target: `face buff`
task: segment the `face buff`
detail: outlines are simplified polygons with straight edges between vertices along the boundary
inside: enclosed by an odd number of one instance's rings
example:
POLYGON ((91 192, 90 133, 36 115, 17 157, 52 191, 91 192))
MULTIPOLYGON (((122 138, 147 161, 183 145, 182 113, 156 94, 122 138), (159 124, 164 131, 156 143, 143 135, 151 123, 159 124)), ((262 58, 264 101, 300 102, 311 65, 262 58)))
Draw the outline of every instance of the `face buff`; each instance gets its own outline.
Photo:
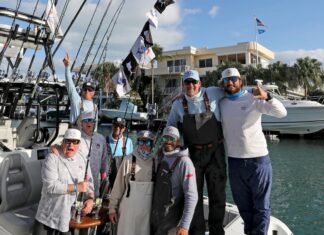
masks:
POLYGON ((233 101, 238 99, 243 95, 244 95, 246 91, 244 90, 240 90, 240 91, 234 94, 226 94, 226 98, 227 98, 233 101))
POLYGON ((137 154, 136 155, 140 158, 145 161, 151 158, 152 157, 152 153, 150 150, 148 151, 149 150, 145 150, 138 146, 136 150, 137 150, 137 154))

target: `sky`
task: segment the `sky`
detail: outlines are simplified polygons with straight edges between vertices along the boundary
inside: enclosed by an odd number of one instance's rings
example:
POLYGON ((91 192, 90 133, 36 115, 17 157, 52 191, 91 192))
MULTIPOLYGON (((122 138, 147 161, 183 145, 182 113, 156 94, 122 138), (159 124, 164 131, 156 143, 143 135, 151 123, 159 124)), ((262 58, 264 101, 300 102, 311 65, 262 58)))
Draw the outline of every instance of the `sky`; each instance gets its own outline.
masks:
MULTIPOLYGON (((154 43, 157 43, 163 47, 164 51, 176 49, 180 49, 185 46, 192 46, 198 48, 204 47, 211 48, 229 46, 242 42, 255 41, 255 17, 259 19, 266 25, 265 33, 258 35, 258 42, 275 53, 275 61, 282 61, 290 65, 294 63, 296 59, 308 56, 317 59, 324 64, 324 16, 323 12, 324 6, 324 0, 285 0, 277 1, 255 0, 175 0, 174 4, 168 6, 162 14, 158 14, 159 24, 157 29, 151 28, 154 43)), ((106 61, 122 60, 126 57, 147 19, 146 14, 153 7, 156 0, 127 0, 108 44, 107 56, 106 61)), ((69 53, 73 61, 79 48, 87 26, 97 4, 98 0, 88 0, 54 58, 55 67, 60 78, 64 75, 64 67, 62 61, 65 53, 69 53)), ((100 0, 99 8, 94 17, 94 21, 81 51, 77 64, 81 66, 105 9, 108 4, 109 0, 100 0)), ((112 0, 112 3, 91 53, 87 63, 91 62, 102 36, 121 0, 112 0)), ((84 0, 70 0, 61 28, 64 32, 83 1, 84 0)), ((23 0, 19 10, 31 14, 38 0, 23 0)), ((44 58, 44 52, 39 50, 32 70, 38 72, 44 58)), ((20 68, 22 72, 28 66, 33 51, 28 49, 26 55, 22 61, 20 68)), ((0 7, 16 8, 17 1, 13 0, 0 0, 0 7)), ((36 13, 39 17, 44 11, 48 0, 40 0, 36 13)), ((57 8, 60 15, 66 0, 58 0, 57 8)), ((11 24, 12 19, 0 16, 0 24, 11 24)), ((23 22, 18 22, 22 27, 26 27, 23 22)), ((1 68, 6 67, 6 63, 2 62, 1 68)))

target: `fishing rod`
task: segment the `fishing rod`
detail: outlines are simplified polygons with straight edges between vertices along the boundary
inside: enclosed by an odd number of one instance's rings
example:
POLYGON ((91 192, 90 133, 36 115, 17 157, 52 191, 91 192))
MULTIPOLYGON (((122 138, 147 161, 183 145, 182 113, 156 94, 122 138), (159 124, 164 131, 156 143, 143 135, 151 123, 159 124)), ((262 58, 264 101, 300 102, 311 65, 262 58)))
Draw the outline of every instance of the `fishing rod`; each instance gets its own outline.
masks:
POLYGON ((82 47, 84 42, 85 42, 85 39, 87 34, 89 30, 97 10, 100 2, 102 0, 98 0, 96 7, 92 15, 89 23, 87 27, 81 42, 80 46, 78 50, 75 58, 73 62, 71 67, 71 71, 72 71, 76 62, 82 47))
MULTIPOLYGON (((24 45, 25 43, 28 39, 30 31, 31 21, 30 21, 26 29, 25 39, 23 41, 19 49, 19 52, 24 48, 24 45)), ((13 75, 16 71, 18 67, 21 60, 19 60, 19 56, 20 57, 18 52, 13 68, 12 69, 12 73, 13 75)), ((37 0, 37 1, 32 14, 32 19, 35 15, 35 13, 39 3, 39 0, 37 0)), ((23 55, 25 52, 24 50, 24 52, 23 55)), ((37 37, 37 34, 36 35, 37 37)))
POLYGON ((16 38, 16 35, 18 31, 19 26, 18 24, 15 25, 16 18, 17 18, 18 12, 19 9, 21 4, 21 0, 18 0, 17 3, 15 14, 12 24, 11 23, 10 33, 9 33, 5 43, 4 42, 3 47, 0 53, 0 66, 2 63, 2 61, 4 57, 4 55, 7 49, 8 48, 11 41, 11 40, 16 38), (14 25, 16 26, 14 28, 14 25))
MULTIPOLYGON (((98 62, 99 65, 101 62, 101 60, 104 54, 103 64, 104 64, 106 59, 106 55, 108 43, 112 34, 113 31, 118 19, 122 9, 125 3, 125 0, 123 0, 121 4, 119 6, 117 10, 116 10, 112 20, 111 21, 108 27, 109 30, 110 26, 110 25, 113 19, 115 19, 114 23, 109 35, 108 36, 105 44, 104 49, 102 52, 98 62), (116 16, 117 14, 117 18, 116 16)), ((93 77, 97 74, 98 70, 95 70, 93 77)))
MULTIPOLYGON (((94 57, 92 61, 88 70, 87 69, 86 77, 88 77, 91 71, 91 69, 97 56, 103 42, 105 38, 109 31, 111 25, 114 20, 114 24, 111 30, 109 37, 107 37, 107 41, 104 48, 106 48, 102 51, 106 50, 107 46, 110 36, 111 35, 118 18, 121 11, 122 6, 123 6, 125 1, 123 1, 119 6, 115 12, 112 19, 109 24, 106 31, 103 36, 98 47, 94 57), (117 18, 116 16, 117 14, 117 18)), ((102 56, 101 56, 98 62, 98 64, 100 63, 101 59, 102 56)))
POLYGON ((105 18, 111 5, 112 1, 113 0, 110 0, 108 4, 102 17, 96 32, 91 43, 84 60, 81 66, 80 71, 79 71, 77 80, 75 84, 79 84, 78 83, 81 77, 82 72, 85 66, 93 46, 95 42, 97 36, 101 28, 103 21, 105 18))
POLYGON ((84 0, 79 8, 77 12, 73 18, 71 22, 63 35, 62 38, 54 50, 53 54, 52 52, 52 57, 54 57, 54 56, 61 45, 70 29, 74 23, 76 19, 81 11, 87 0, 84 0))

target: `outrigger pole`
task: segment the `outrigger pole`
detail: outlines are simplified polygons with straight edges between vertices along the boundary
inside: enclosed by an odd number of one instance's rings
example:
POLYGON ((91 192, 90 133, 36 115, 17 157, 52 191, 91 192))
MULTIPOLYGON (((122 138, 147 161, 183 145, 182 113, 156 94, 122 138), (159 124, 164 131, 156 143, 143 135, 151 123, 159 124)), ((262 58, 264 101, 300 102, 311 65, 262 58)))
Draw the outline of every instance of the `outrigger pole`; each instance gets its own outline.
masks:
POLYGON ((83 45, 83 44, 85 41, 86 36, 91 25, 95 14, 98 8, 99 4, 101 0, 99 0, 97 3, 96 7, 92 15, 88 25, 85 32, 81 42, 80 46, 78 50, 75 58, 73 62, 71 67, 71 71, 72 71, 77 60, 79 54, 83 45))
POLYGON ((19 26, 17 23, 14 28, 14 26, 18 13, 19 7, 20 9, 21 1, 22 0, 18 0, 14 18, 10 29, 10 32, 5 43, 4 44, 2 49, 0 53, 0 65, 1 65, 4 55, 12 39, 15 39, 16 35, 18 31, 19 26))
POLYGON ((91 43, 84 60, 79 71, 78 76, 76 83, 77 85, 79 81, 83 70, 85 66, 92 49, 93 46, 95 42, 97 36, 102 25, 103 21, 104 20, 111 5, 112 1, 113 0, 109 0, 111 1, 109 2, 102 17, 96 32, 91 43))

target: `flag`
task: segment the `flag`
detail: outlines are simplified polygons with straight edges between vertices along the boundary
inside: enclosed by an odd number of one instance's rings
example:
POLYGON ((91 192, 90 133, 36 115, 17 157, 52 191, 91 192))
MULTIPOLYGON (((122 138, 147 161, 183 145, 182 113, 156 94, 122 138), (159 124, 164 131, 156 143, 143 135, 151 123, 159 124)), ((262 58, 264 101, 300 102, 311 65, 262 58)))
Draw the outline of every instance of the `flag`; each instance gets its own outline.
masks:
POLYGON ((44 16, 44 18, 48 25, 53 35, 56 32, 55 38, 61 38, 64 36, 60 27, 57 30, 59 20, 58 17, 56 8, 54 4, 53 0, 48 0, 47 6, 46 9, 44 16))
POLYGON ((130 52, 127 57, 126 57, 122 63, 124 73, 128 79, 133 79, 135 75, 136 68, 138 64, 136 60, 132 54, 132 52, 130 52))
POLYGON ((140 34, 141 38, 142 36, 144 40, 145 47, 148 47, 153 46, 153 41, 150 29, 150 25, 149 21, 147 21, 144 26, 140 34))
POLYGON ((154 7, 160 14, 165 10, 167 6, 174 3, 174 1, 172 0, 157 0, 157 1, 154 6, 154 7))
POLYGON ((261 34, 265 32, 265 29, 258 29, 258 34, 261 34))
POLYGON ((129 84, 126 76, 125 75, 123 68, 123 66, 121 66, 119 70, 112 78, 113 83, 116 85, 116 91, 119 96, 119 97, 123 96, 132 90, 129 84))
POLYGON ((140 68, 146 69, 151 68, 150 61, 155 58, 155 55, 151 47, 145 47, 144 38, 141 36, 140 35, 132 47, 131 51, 136 61, 139 65, 140 68))
POLYGON ((150 25, 155 28, 157 29, 158 28, 158 24, 157 11, 153 8, 148 12, 146 14, 147 18, 148 17, 150 25))
POLYGON ((257 18, 256 19, 257 26, 265 26, 265 25, 262 21, 257 18))

